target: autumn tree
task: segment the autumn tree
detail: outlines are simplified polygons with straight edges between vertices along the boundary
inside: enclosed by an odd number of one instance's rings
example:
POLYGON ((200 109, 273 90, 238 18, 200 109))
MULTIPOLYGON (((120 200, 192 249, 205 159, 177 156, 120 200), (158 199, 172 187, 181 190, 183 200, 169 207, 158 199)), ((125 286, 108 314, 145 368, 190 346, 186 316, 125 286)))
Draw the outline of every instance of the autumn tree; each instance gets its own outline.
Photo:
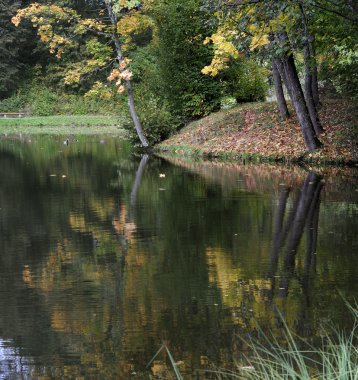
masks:
MULTIPOLYGON (((220 2, 211 2, 207 4, 208 10, 216 14, 218 21, 217 31, 204 43, 211 43, 215 46, 214 56, 210 65, 206 66, 202 71, 206 74, 214 76, 220 71, 228 67, 231 61, 236 59, 242 54, 256 55, 273 62, 274 77, 282 117, 288 117, 288 110, 280 87, 284 81, 290 95, 304 138, 307 149, 311 151, 321 146, 318 136, 321 131, 317 114, 313 105, 311 113, 308 104, 312 104, 312 99, 305 95, 300 83, 295 63, 294 54, 296 47, 303 44, 304 39, 299 40, 299 36, 296 32, 298 25, 302 25, 304 17, 297 2, 271 1, 236 1, 227 0, 220 2)), ((311 61, 309 56, 306 61, 311 61)))
POLYGON ((74 6, 70 7, 48 4, 33 3, 25 8, 18 10, 12 21, 15 26, 19 25, 22 19, 29 19, 36 29, 41 41, 47 45, 50 51, 59 60, 69 51, 79 49, 83 39, 83 35, 87 37, 85 44, 85 57, 67 67, 65 83, 70 84, 79 82, 83 76, 90 76, 97 71, 109 70, 108 83, 96 81, 90 91, 97 93, 103 96, 109 96, 111 89, 115 88, 118 93, 126 93, 129 111, 137 134, 143 147, 148 147, 149 143, 144 133, 136 111, 131 80, 133 75, 130 68, 130 60, 124 55, 123 46, 128 39, 120 31, 120 21, 133 15, 141 4, 140 0, 104 0, 95 2, 96 17, 89 17, 83 16, 76 10, 74 6))

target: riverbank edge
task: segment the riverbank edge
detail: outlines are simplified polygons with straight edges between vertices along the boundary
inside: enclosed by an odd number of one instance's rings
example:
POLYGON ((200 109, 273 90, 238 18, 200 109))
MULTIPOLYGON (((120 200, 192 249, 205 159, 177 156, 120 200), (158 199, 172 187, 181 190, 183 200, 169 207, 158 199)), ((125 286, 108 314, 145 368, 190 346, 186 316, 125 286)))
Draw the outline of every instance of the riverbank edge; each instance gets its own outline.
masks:
POLYGON ((208 151, 209 152, 194 148, 188 145, 182 145, 178 146, 174 145, 158 145, 153 148, 154 153, 159 156, 165 157, 166 155, 176 157, 186 157, 199 160, 201 159, 206 160, 214 160, 226 162, 254 163, 258 164, 263 163, 273 163, 289 165, 315 165, 319 166, 323 165, 332 166, 337 166, 358 167, 358 160, 332 159, 327 158, 323 159, 314 157, 309 157, 309 153, 299 157, 289 156, 267 156, 254 153, 248 153, 230 152, 232 153, 208 151))
POLYGON ((236 133, 239 139, 246 129, 248 135, 255 129, 255 135, 259 140, 261 132, 269 142, 279 138, 276 132, 285 128, 290 130, 291 135, 288 144, 297 145, 299 139, 303 140, 295 116, 286 121, 280 120, 275 103, 251 103, 240 105, 228 110, 221 110, 213 114, 191 123, 166 140, 154 146, 153 151, 159 155, 166 155, 188 157, 196 159, 215 160, 231 162, 272 163, 318 166, 325 165, 358 167, 358 154, 356 150, 355 135, 358 131, 354 112, 349 121, 345 119, 337 121, 340 116, 332 117, 331 110, 337 108, 337 103, 342 113, 349 115, 350 110, 346 103, 339 101, 334 102, 335 107, 332 106, 332 101, 327 101, 325 110, 320 113, 324 113, 323 122, 325 129, 323 136, 334 136, 343 135, 348 141, 352 140, 351 158, 347 152, 347 148, 342 149, 342 154, 335 147, 336 141, 332 141, 332 148, 327 142, 327 138, 322 136, 326 148, 310 152, 305 151, 303 144, 300 152, 296 147, 296 154, 279 153, 279 150, 268 153, 265 146, 261 146, 260 152, 252 151, 257 148, 251 144, 252 149, 245 147, 244 151, 240 151, 240 144, 229 148, 225 144, 226 140, 235 137, 232 133, 232 128, 227 128, 228 124, 232 123, 232 119, 225 124, 227 118, 235 114, 236 127, 236 133), (274 126, 266 129, 262 123, 252 119, 247 122, 247 114, 261 112, 264 108, 266 111, 265 118, 274 126), (215 136, 219 134, 220 138, 214 137, 211 131, 216 129, 215 136), (198 133, 202 140, 203 144, 198 143, 198 133), (335 124, 340 125, 337 129, 335 124), (211 144, 210 139, 215 143, 211 144))

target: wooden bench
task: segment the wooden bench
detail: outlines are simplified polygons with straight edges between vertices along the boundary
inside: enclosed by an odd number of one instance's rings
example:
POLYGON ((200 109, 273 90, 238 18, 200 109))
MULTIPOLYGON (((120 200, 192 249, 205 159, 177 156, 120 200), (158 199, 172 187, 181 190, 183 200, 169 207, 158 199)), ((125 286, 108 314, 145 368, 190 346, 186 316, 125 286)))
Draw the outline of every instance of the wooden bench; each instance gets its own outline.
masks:
POLYGON ((21 118, 25 116, 25 113, 21 112, 11 113, 6 113, 0 112, 0 119, 15 118, 21 118))

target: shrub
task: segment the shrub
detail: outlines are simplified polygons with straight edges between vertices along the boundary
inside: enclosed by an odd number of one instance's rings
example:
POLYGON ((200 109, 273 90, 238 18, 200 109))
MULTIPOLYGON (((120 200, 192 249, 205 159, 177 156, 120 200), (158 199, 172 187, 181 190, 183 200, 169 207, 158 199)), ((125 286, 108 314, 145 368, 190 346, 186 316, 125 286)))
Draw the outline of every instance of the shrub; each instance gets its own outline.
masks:
POLYGON ((23 94, 20 91, 8 98, 4 99, 0 101, 0 112, 17 112, 24 111, 26 107, 26 104, 28 99, 27 95, 23 94))
POLYGON ((28 85, 24 87, 11 97, 0 101, 0 112, 13 112, 26 111, 35 116, 47 116, 61 114, 73 114, 77 115, 96 114, 111 114, 118 113, 118 99, 89 98, 82 95, 70 95, 63 93, 59 93, 42 85, 36 84, 34 85, 28 85))
MULTIPOLYGON (((139 92, 140 96, 136 96, 137 100, 136 104, 138 115, 140 120, 146 137, 151 145, 163 140, 170 136, 178 127, 178 121, 172 115, 167 105, 160 99, 152 94, 146 94, 139 92)), ((128 130, 131 140, 137 142, 138 138, 135 132, 131 118, 128 115, 127 120, 124 125, 124 128, 128 130)))
POLYGON ((34 86, 31 90, 29 95, 31 100, 30 104, 33 115, 44 116, 49 116, 57 113, 56 109, 60 99, 59 95, 58 95, 47 88, 34 86))

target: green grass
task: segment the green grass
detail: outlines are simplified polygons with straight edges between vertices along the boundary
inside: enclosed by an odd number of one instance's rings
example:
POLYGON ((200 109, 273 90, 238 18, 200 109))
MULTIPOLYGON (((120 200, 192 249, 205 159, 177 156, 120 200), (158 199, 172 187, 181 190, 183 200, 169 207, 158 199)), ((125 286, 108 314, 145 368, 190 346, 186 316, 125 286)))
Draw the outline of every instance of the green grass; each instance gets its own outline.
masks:
POLYGON ((279 344, 276 339, 272 336, 263 335, 263 342, 259 343, 253 341, 248 342, 253 353, 246 363, 237 366, 237 371, 207 371, 216 374, 218 379, 267 380, 358 380, 358 348, 357 344, 358 334, 358 312, 357 307, 348 306, 355 317, 355 322, 350 332, 343 332, 332 329, 328 331, 324 329, 321 338, 321 343, 320 347, 314 347, 292 333, 285 324, 285 345, 279 344))
POLYGON ((88 115, 58 115, 54 116, 46 116, 30 117, 11 119, 0 119, 0 133, 15 134, 19 133, 38 134, 65 134, 69 133, 76 134, 102 134, 106 133, 115 134, 125 134, 125 132, 122 128, 123 121, 120 117, 116 116, 88 115))

